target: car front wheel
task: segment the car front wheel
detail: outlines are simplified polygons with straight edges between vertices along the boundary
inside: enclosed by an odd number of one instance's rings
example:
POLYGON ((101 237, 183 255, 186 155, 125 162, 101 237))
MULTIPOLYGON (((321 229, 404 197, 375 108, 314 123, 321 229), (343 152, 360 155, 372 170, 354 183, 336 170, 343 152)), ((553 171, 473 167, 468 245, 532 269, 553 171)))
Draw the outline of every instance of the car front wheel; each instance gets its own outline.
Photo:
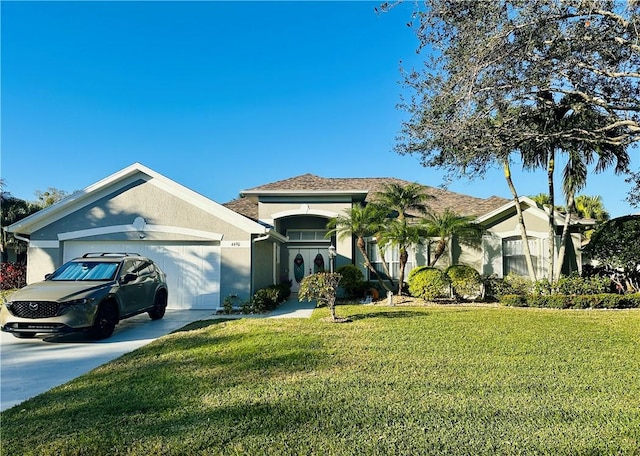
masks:
POLYGON ((153 320, 157 320, 162 319, 165 314, 167 303, 167 295, 161 292, 157 294, 154 301, 154 305, 152 309, 148 311, 149 317, 153 320))
POLYGON ((112 303, 103 303, 99 307, 94 324, 90 332, 91 336, 95 339, 104 339, 111 336, 118 321, 117 311, 112 303))

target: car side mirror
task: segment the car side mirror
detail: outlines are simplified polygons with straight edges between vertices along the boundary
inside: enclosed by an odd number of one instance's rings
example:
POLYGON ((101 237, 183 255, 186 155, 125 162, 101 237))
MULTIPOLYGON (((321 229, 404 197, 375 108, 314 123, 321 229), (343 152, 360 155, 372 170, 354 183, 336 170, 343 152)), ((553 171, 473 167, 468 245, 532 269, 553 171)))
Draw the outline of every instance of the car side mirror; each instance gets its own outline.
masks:
POLYGON ((47 273, 46 275, 45 273, 44 279, 47 280, 52 276, 52 273, 47 273))
POLYGON ((127 273, 121 278, 121 282, 122 284, 126 284, 130 282, 134 281, 137 279, 137 275, 132 273, 127 273))

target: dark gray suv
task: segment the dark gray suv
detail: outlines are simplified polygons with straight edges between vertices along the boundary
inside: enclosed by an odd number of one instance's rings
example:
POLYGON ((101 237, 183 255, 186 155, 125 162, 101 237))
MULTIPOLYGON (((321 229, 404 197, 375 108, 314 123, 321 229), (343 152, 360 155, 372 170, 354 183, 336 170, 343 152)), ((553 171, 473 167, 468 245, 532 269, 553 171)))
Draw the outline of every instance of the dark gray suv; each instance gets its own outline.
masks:
POLYGON ((44 281, 31 284, 15 292, 0 309, 0 329, 19 338, 30 338, 39 333, 64 333, 87 330, 95 339, 103 339, 111 336, 117 323, 121 320, 147 311, 152 321, 163 318, 167 304, 168 293, 165 275, 152 260, 134 253, 90 253, 68 262, 46 277, 44 281))

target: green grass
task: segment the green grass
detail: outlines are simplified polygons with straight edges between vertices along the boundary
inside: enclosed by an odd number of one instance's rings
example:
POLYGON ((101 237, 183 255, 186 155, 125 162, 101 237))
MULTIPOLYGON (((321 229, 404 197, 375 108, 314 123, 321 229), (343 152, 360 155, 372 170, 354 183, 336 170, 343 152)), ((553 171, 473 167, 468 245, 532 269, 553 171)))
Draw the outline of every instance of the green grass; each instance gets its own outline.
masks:
POLYGON ((65 455, 121 454, 134 455, 236 454, 241 455, 412 455, 416 454, 503 455, 640 455, 640 311, 564 311, 539 309, 339 306, 338 315, 352 318, 349 324, 326 323, 327 309, 317 310, 311 320, 284 319, 199 322, 2 413, 2 454, 65 455))

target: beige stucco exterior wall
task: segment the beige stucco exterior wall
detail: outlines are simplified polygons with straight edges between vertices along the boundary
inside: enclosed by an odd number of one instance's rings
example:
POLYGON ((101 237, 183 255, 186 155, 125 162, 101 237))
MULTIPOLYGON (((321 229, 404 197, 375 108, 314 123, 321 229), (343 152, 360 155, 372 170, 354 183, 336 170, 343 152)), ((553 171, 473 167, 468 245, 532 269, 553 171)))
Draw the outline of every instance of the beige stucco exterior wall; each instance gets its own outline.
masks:
POLYGON ((236 295, 238 299, 233 303, 237 304, 250 298, 251 290, 251 241, 243 242, 238 246, 224 247, 225 243, 221 249, 221 261, 220 290, 221 302, 226 297, 232 295, 236 295))
POLYGON ((253 251, 252 264, 254 280, 254 292, 258 290, 275 284, 277 279, 275 276, 276 271, 274 269, 274 244, 266 240, 253 242, 253 251))
POLYGON ((221 297, 231 294, 248 297, 251 289, 251 234, 223 218, 242 217, 235 214, 223 214, 227 209, 220 205, 221 216, 201 208, 187 200, 179 198, 152 183, 140 180, 86 205, 32 233, 28 256, 28 283, 41 280, 45 273, 51 272, 62 264, 64 243, 58 241, 61 234, 67 238, 88 241, 102 240, 111 241, 138 240, 141 233, 132 228, 136 218, 143 217, 147 228, 143 232, 145 241, 211 242, 216 240, 221 242, 221 297))
POLYGON ((30 245, 28 249, 27 260, 27 277, 26 279, 28 284, 44 280, 45 274, 52 273, 60 264, 59 253, 58 248, 47 248, 35 247, 30 245))
MULTIPOLYGON (((214 215, 191 204, 148 182, 138 181, 118 193, 107 196, 64 217, 30 235, 32 240, 57 240, 58 233, 67 233, 96 228, 132 224, 137 217, 143 217, 147 225, 179 227, 208 232, 225 234, 223 239, 248 240, 251 236, 244 231, 214 215)), ((173 234, 172 236, 164 235, 163 240, 195 240, 194 236, 173 234)), ((149 233, 156 238, 160 237, 160 233, 149 233)), ((107 235, 100 239, 112 239, 107 235)), ((119 240, 116 235, 113 240, 119 240)))
MULTIPOLYGON (((539 210, 530 208, 526 208, 523 212, 523 217, 528 236, 535 237, 548 237, 548 220, 544 217, 539 216, 539 210)), ((498 234, 502 237, 514 236, 520 234, 520 230, 515 209, 513 210, 509 217, 488 226, 487 228, 490 232, 498 234)))
POLYGON ((258 204, 259 212, 259 219, 268 223, 273 223, 274 217, 279 218, 284 216, 303 215, 316 215, 326 217, 334 217, 343 213, 347 209, 351 208, 351 202, 304 202, 299 202, 291 203, 261 202, 258 204))

